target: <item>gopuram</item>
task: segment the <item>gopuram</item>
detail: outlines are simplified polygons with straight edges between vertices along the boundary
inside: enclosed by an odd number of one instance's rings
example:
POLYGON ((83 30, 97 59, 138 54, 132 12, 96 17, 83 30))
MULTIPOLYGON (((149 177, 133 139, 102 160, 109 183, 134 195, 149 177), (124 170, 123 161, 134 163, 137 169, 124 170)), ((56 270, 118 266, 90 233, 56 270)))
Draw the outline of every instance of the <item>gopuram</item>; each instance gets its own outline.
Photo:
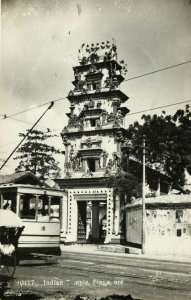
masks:
POLYGON ((73 67, 74 75, 74 89, 69 92, 68 99, 70 103, 70 111, 67 115, 69 119, 68 124, 62 131, 62 137, 65 148, 65 178, 56 180, 59 186, 67 191, 68 199, 63 208, 63 226, 61 234, 61 241, 65 243, 121 243, 125 238, 123 226, 124 206, 124 196, 122 200, 118 195, 114 195, 113 188, 107 185, 108 178, 116 172, 121 160, 121 146, 124 146, 127 141, 125 137, 124 118, 129 111, 125 105, 128 98, 119 88, 124 79, 123 75, 126 73, 126 68, 122 60, 119 64, 117 60, 117 49, 116 45, 108 42, 99 44, 83 44, 80 49, 78 59, 80 65, 73 67))

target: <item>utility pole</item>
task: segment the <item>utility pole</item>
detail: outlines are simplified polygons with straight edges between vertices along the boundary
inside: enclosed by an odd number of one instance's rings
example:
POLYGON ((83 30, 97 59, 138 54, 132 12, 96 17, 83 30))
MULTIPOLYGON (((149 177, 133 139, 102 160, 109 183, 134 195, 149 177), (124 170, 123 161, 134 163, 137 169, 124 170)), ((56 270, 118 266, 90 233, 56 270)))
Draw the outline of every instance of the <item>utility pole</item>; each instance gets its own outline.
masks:
POLYGON ((143 136, 142 149, 143 147, 143 170, 142 187, 142 254, 146 253, 145 252, 145 220, 146 222, 145 216, 146 218, 145 213, 145 136, 143 136))

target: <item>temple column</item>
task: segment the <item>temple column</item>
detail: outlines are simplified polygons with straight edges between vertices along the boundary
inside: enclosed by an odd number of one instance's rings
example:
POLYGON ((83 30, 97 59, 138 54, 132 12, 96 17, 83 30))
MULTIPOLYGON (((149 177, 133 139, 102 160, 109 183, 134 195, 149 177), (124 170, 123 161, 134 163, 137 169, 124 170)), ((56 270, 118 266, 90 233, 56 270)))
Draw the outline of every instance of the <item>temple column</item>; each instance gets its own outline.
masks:
POLYGON ((69 157, 69 151, 68 146, 71 144, 69 143, 64 143, 65 149, 65 163, 68 163, 69 157))
POLYGON ((86 172, 87 170, 87 163, 85 159, 82 159, 82 168, 83 172, 86 172))
POLYGON ((119 100, 118 99, 114 99, 112 103, 113 107, 113 113, 116 114, 117 114, 117 112, 119 104, 119 100))
POLYGON ((117 196, 116 194, 115 198, 114 202, 115 200, 114 216, 114 234, 117 235, 119 234, 119 227, 120 211, 120 198, 118 194, 117 196))
POLYGON ((105 244, 107 244, 111 242, 112 235, 113 229, 113 204, 114 206, 113 199, 114 201, 113 196, 113 189, 108 189, 107 194, 107 230, 106 237, 104 243, 105 244))
POLYGON ((92 240, 97 241, 99 240, 99 201, 92 201, 92 240))
POLYGON ((95 170, 96 172, 99 168, 99 159, 96 159, 95 164, 95 170))
POLYGON ((77 242, 77 233, 78 215, 78 211, 77 202, 74 198, 74 194, 72 189, 68 189, 67 194, 67 210, 66 227, 66 234, 65 241, 64 239, 65 244, 77 242))
POLYGON ((70 107, 71 113, 70 117, 73 117, 74 113, 74 112, 75 107, 73 103, 70 107))

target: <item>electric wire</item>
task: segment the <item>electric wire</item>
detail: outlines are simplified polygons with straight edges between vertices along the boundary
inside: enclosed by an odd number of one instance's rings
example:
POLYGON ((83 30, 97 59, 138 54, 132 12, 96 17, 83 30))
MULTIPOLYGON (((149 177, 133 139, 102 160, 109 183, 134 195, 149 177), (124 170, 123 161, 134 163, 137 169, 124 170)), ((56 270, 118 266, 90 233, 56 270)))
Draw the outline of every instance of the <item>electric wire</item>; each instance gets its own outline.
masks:
POLYGON ((159 69, 160 70, 157 70, 150 72, 140 75, 127 79, 126 79, 121 83, 125 82, 139 78, 150 75, 156 73, 169 69, 174 68, 179 66, 184 65, 188 63, 191 63, 191 60, 187 61, 174 65, 159 69))
MULTIPOLYGON (((128 113, 127 117, 131 115, 134 115, 146 112, 155 110, 159 109, 173 106, 185 103, 191 102, 191 98, 190 100, 179 102, 167 105, 157 107, 144 110, 134 112, 130 113, 128 113)), ((61 130, 62 128, 57 129, 51 128, 47 128, 47 126, 39 125, 35 126, 37 127, 41 127, 46 129, 50 129, 52 130, 48 132, 55 132, 61 130)), ((30 122, 29 122, 22 120, 11 117, 8 117, 16 121, 22 122, 23 123, 28 124, 30 125, 34 123, 30 122)))
MULTIPOLYGON (((52 101, 49 101, 44 103, 29 109, 24 110, 22 111, 8 116, 0 114, 2 115, 0 116, 4 116, 4 118, 0 119, 0 121, 5 119, 10 118, 16 121, 22 122, 28 124, 32 124, 32 123, 14 118, 13 117, 13 116, 21 114, 38 108, 48 104, 52 102, 52 101)), ((131 115, 134 115, 146 112, 164 108, 173 106, 185 103, 191 102, 191 98, 190 100, 182 101, 170 104, 148 109, 130 113, 128 113, 127 117, 131 115)), ((167 67, 154 71, 137 76, 136 76, 123 81, 127 81, 142 77, 146 76, 159 72, 169 69, 179 66, 184 65, 191 62, 191 61, 188 61, 167 67)), ((62 97, 54 100, 52 100, 55 102, 67 99, 67 97, 62 97)), ((57 129, 50 128, 52 129, 48 132, 58 131, 62 129, 63 128, 57 129)), ((40 125, 38 125, 38 127, 40 126, 46 128, 46 129, 50 129, 44 126, 40 125)), ((1 145, 1 147, 5 146, 6 145, 1 145)), ((13 144, 12 142, 11 144, 13 144)))
MULTIPOLYGON (((190 63, 191 63, 191 60, 190 60, 177 64, 163 68, 150 72, 140 75, 130 78, 124 80, 122 83, 125 82, 139 78, 143 77, 159 72, 169 69, 173 68, 190 63)), ((29 111, 32 110, 36 109, 52 102, 53 101, 55 102, 60 101, 68 98, 67 97, 66 95, 65 97, 57 98, 59 99, 51 100, 49 101, 34 107, 29 109, 24 110, 20 112, 13 114, 7 116, 6 113, 4 116, 0 121, 18 115, 29 111)))
MULTIPOLYGON (((131 113, 128 114, 127 117, 130 115, 133 115, 146 112, 159 109, 172 106, 180 104, 185 103, 191 102, 191 98, 190 100, 179 102, 172 104, 167 105, 153 108, 145 110, 135 112, 131 113)), ((2 145, 0 146, 3 147, 13 144, 16 144, 18 140, 17 140, 14 142, 9 143, 2 145)), ((49 133, 56 131, 62 130, 62 128, 58 129, 54 129, 48 132, 51 132, 49 133)), ((2 152, 0 153, 5 153, 6 151, 2 152)), ((47 128, 46 126, 45 128, 47 128)))
POLYGON ((153 108, 148 109, 135 112, 131 113, 128 113, 127 118, 129 115, 133 115, 146 112, 159 109, 173 106, 185 103, 191 102, 191 98, 190 100, 183 101, 175 103, 169 104, 170 105, 165 105, 153 108))
POLYGON ((39 105, 31 108, 29 109, 24 110, 17 113, 6 116, 8 115, 4 114, 4 116, 1 120, 0 118, 0 122, 2 120, 6 120, 4 119, 10 118, 17 115, 33 110, 46 105, 52 103, 50 102, 55 102, 60 101, 68 98, 66 97, 61 97, 63 98, 54 99, 56 100, 51 100, 42 104, 39 105))
MULTIPOLYGON (((11 117, 9 117, 10 119, 20 122, 31 125, 33 125, 33 123, 31 122, 26 121, 18 119, 11 117)), ((46 129, 50 129, 46 127, 48 126, 38 125, 35 127, 41 127, 46 129)), ((55 131, 59 131, 56 129, 52 128, 51 132, 55 131)))
MULTIPOLYGON (((185 103, 187 103, 191 102, 191 98, 190 100, 183 101, 167 105, 157 107, 148 109, 135 112, 129 113, 128 114, 126 117, 128 118, 128 116, 133 115, 139 114, 142 113, 151 111, 164 108, 173 106, 185 103)), ((52 129, 49 131, 47 131, 51 133, 52 132, 56 132, 62 130, 62 128, 54 129, 53 129, 50 127, 48 128, 44 126, 44 128, 48 129, 52 129)), ((12 143, 8 143, 0 146, 2 147, 6 146, 10 144, 15 144, 16 142, 14 143, 10 142, 12 143)), ((22 122, 21 120, 16 119, 14 120, 20 121, 22 122)), ((25 122, 24 120, 23 123, 24 122, 25 122)))

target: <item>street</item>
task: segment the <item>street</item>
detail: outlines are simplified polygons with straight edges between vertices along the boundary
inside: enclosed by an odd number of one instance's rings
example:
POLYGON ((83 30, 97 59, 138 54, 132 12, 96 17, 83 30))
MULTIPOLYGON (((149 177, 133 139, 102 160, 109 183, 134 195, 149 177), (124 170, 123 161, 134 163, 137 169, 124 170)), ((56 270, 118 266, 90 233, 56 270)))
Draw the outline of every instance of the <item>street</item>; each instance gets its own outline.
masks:
POLYGON ((67 299, 67 296, 85 295, 90 297, 99 298, 108 296, 113 294, 126 296, 130 294, 133 299, 191 299, 191 264, 184 262, 162 261, 151 259, 142 258, 141 256, 133 257, 126 255, 120 256, 116 254, 91 253, 76 253, 64 252, 61 257, 44 260, 36 258, 32 260, 21 260, 20 264, 17 268, 14 278, 9 284, 9 292, 21 293, 26 292, 36 292, 48 299, 54 299, 56 294, 59 299, 67 299))

